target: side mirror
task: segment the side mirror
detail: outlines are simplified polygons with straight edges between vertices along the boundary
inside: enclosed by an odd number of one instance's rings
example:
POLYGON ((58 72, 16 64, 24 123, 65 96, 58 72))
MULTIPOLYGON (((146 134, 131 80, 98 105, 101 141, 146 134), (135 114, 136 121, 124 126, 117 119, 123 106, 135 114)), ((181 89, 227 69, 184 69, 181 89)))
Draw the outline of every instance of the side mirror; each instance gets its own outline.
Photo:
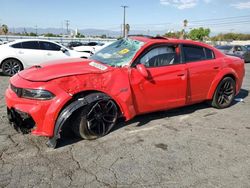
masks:
POLYGON ((62 47, 60 50, 61 51, 64 53, 67 52, 67 49, 66 49, 62 47))
POLYGON ((144 78, 148 78, 149 76, 148 72, 146 68, 143 64, 137 64, 136 67, 139 72, 144 78))

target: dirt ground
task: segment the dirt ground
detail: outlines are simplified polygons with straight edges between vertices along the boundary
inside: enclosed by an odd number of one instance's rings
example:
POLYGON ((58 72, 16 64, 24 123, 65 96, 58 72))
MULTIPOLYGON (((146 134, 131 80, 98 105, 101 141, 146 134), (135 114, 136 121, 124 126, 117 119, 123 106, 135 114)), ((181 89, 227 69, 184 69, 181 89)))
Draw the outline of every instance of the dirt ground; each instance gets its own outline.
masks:
POLYGON ((105 137, 93 141, 77 140, 69 137, 61 140, 57 149, 47 148, 45 144, 48 139, 29 135, 22 135, 9 126, 6 115, 6 108, 4 100, 4 92, 8 85, 9 77, 0 75, 0 187, 224 187, 228 188, 243 187, 250 187, 250 98, 248 94, 250 87, 250 64, 246 64, 246 75, 241 92, 236 98, 244 98, 243 102, 235 102, 230 108, 219 110, 212 108, 205 104, 200 104, 168 111, 149 114, 137 117, 126 123, 120 123, 115 130, 105 137))

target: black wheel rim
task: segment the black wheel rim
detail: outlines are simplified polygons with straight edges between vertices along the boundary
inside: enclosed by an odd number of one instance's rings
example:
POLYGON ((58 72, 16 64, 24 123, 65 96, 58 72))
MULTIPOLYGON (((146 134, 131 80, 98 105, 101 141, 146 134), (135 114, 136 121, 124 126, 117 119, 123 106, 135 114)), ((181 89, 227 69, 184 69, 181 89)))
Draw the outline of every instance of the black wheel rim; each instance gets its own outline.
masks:
POLYGON ((222 105, 222 106, 230 104, 234 95, 234 85, 232 81, 228 80, 229 81, 225 81, 220 88, 218 94, 218 104, 222 105))
POLYGON ((19 72, 21 69, 20 65, 17 61, 13 60, 8 60, 8 61, 4 63, 2 68, 4 73, 8 74, 9 75, 13 75, 19 72))
POLYGON ((117 109, 116 105, 113 100, 110 100, 106 101, 100 101, 94 104, 87 115, 87 126, 88 130, 92 135, 97 136, 102 136, 106 134, 111 130, 115 123, 117 118, 117 109))

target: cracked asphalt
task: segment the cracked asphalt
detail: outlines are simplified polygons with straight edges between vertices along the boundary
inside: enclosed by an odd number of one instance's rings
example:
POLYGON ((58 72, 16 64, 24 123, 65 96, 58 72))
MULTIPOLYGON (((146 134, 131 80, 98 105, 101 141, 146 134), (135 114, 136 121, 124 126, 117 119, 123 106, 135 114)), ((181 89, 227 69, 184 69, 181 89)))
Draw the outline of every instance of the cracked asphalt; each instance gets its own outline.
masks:
POLYGON ((4 99, 4 92, 8 85, 8 77, 0 75, 0 187, 175 187, 224 187, 228 188, 243 187, 250 187, 250 99, 248 95, 250 88, 250 64, 246 64, 246 75, 241 92, 236 98, 243 98, 244 102, 236 102, 229 108, 222 110, 218 110, 210 107, 206 104, 200 104, 168 111, 149 114, 137 117, 126 123, 121 122, 110 134, 97 140, 90 141, 73 139, 70 135, 61 140, 57 149, 46 148, 46 138, 19 134, 8 124, 4 99))

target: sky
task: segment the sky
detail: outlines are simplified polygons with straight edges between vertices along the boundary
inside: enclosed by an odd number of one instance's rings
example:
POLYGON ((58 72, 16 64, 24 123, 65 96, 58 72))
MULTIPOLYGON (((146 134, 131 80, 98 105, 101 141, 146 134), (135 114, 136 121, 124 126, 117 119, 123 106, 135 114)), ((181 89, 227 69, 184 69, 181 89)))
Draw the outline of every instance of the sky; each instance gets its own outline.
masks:
POLYGON ((65 28, 65 20, 70 20, 70 28, 84 29, 91 28, 113 30, 120 30, 123 19, 123 10, 120 5, 127 5, 126 13, 126 22, 130 24, 131 30, 157 30, 176 31, 183 27, 183 20, 188 19, 188 25, 187 29, 190 29, 202 26, 211 28, 212 32, 226 32, 226 31, 250 33, 250 0, 0 0, 0 24, 6 24, 10 27, 26 27, 51 28, 65 28))

